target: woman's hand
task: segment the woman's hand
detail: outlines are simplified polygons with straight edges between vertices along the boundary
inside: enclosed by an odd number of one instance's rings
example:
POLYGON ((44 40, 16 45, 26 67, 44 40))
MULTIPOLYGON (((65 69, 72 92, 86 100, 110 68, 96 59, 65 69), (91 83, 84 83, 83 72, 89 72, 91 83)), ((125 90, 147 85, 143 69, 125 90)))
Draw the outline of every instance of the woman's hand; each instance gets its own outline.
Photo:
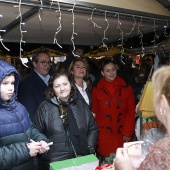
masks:
POLYGON ((116 152, 116 156, 114 160, 114 165, 116 170, 133 170, 133 166, 131 162, 130 158, 126 150, 127 149, 122 148, 118 148, 116 152))
POLYGON ((45 141, 41 140, 40 142, 42 147, 40 149, 39 153, 42 154, 46 152, 50 149, 48 145, 45 141))
POLYGON ((42 146, 41 142, 31 142, 27 144, 27 146, 29 149, 29 153, 31 157, 33 157, 37 155, 42 147, 42 146))
POLYGON ((96 115, 93 111, 92 114, 95 119, 96 117, 96 115))

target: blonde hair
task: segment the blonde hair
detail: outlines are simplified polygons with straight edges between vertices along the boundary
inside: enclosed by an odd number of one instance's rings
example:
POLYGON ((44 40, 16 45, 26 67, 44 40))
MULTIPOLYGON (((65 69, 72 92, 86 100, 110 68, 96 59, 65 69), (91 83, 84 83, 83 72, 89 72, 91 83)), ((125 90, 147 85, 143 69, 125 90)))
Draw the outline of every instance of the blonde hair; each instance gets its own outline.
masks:
POLYGON ((154 104, 156 105, 158 104, 160 100, 162 95, 166 95, 165 96, 168 102, 169 105, 170 103, 170 66, 164 66, 155 71, 152 77, 152 81, 154 93, 154 104))

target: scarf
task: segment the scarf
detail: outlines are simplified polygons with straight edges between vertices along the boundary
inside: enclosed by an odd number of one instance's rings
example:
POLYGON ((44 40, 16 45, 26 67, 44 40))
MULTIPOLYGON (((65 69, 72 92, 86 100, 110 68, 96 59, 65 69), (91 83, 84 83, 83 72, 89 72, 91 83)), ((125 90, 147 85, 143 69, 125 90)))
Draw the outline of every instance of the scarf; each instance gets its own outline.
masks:
POLYGON ((63 122, 64 127, 66 132, 66 139, 69 141, 72 148, 76 157, 79 155, 81 155, 80 139, 79 135, 80 135, 77 123, 71 108, 70 106, 70 102, 60 101, 62 100, 58 99, 60 112, 60 116, 63 122))

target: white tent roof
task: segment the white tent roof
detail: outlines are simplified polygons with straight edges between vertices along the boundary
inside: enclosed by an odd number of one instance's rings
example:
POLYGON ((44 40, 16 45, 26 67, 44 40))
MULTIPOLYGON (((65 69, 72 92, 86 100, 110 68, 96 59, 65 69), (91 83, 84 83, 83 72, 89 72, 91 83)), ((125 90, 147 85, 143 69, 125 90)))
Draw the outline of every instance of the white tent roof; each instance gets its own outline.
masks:
MULTIPOLYGON (((67 44, 74 45, 98 45, 104 43, 113 43, 120 40, 120 45, 123 45, 124 38, 125 39, 136 35, 141 36, 145 33, 152 32, 156 30, 164 29, 164 27, 170 20, 170 11, 166 8, 157 0, 109 0, 105 1, 101 0, 95 0, 77 1, 69 0, 49 1, 35 1, 0 0, 0 24, 0 31, 3 42, 14 42, 29 43, 54 44, 54 38, 56 38, 58 45, 67 44), (25 26, 21 24, 25 22, 25 26), (6 29, 6 33, 2 31, 6 29)), ((167 0, 162 0, 165 2, 170 2, 167 0)))

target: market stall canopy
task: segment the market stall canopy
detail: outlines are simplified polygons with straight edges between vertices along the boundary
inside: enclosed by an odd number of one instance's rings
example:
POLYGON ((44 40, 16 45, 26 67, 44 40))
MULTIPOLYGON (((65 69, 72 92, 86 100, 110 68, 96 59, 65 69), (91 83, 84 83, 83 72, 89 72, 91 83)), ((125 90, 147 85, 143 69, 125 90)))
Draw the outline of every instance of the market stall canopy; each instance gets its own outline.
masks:
POLYGON ((77 1, 69 0, 53 0, 49 1, 43 0, 30 0, 26 1, 22 0, 0 0, 0 35, 1 42, 16 42, 21 44, 28 43, 42 43, 51 44, 55 43, 62 48, 62 44, 77 45, 96 45, 112 43, 119 41, 122 43, 124 39, 130 37, 138 35, 141 36, 145 33, 152 32, 155 30, 164 29, 170 19, 170 12, 168 7, 166 8, 163 6, 165 2, 169 3, 169 0, 138 0, 134 1, 130 0, 109 0, 105 1, 101 0, 81 0, 77 1))
MULTIPOLYGON (((96 58, 103 56, 107 57, 111 57, 116 54, 120 54, 121 55, 122 54, 121 50, 115 47, 111 46, 112 47, 108 47, 108 49, 101 47, 103 48, 99 48, 99 49, 86 54, 86 56, 90 57, 91 58, 97 57, 96 58)), ((128 55, 128 53, 126 52, 124 52, 123 55, 128 55)))
POLYGON ((60 51, 55 50, 50 48, 44 47, 43 46, 41 47, 28 52, 23 52, 25 53, 21 56, 24 58, 27 57, 31 58, 33 55, 35 53, 39 51, 44 51, 49 52, 47 53, 51 56, 49 57, 59 57, 66 56, 66 53, 64 53, 60 51))

